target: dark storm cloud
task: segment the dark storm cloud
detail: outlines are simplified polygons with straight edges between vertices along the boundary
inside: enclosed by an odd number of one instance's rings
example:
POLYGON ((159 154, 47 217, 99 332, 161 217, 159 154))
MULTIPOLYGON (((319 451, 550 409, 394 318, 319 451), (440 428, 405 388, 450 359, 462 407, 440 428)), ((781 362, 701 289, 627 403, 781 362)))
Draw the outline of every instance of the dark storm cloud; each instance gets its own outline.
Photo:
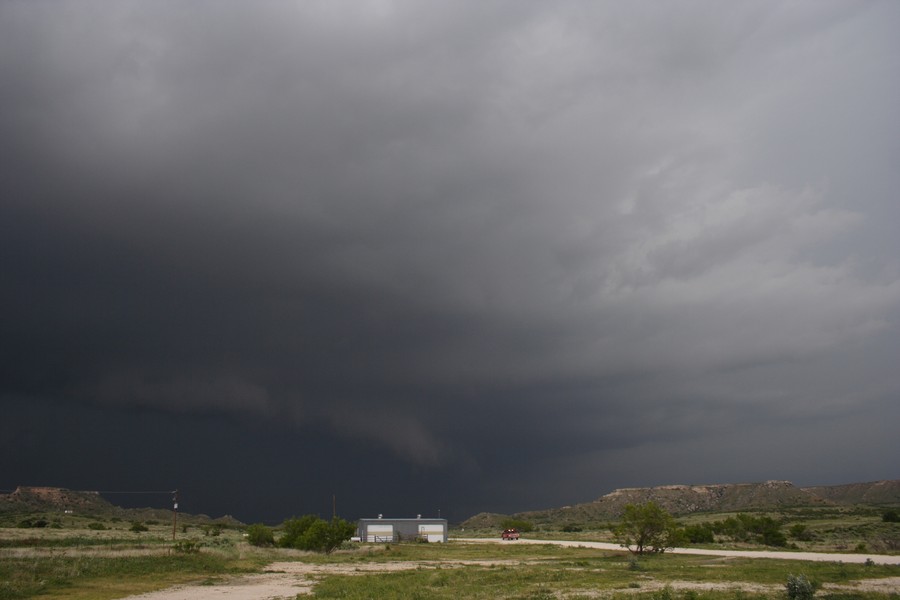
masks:
POLYGON ((900 16, 893 3, 710 4, 534 3, 9 3, 0 6, 0 186, 0 265, 3 271, 2 392, 10 407, 40 402, 126 415, 147 410, 207 423, 220 418, 281 425, 351 452, 361 443, 402 462, 381 467, 403 482, 438 474, 470 483, 473 497, 518 508, 501 490, 524 466, 560 485, 520 488, 522 506, 590 497, 621 483, 789 478, 808 483, 891 477, 897 441, 880 425, 895 417, 900 382, 892 365, 900 294, 896 241, 898 50, 893 32, 900 16), (764 456, 728 470, 750 440, 768 436, 789 455, 796 432, 803 427, 821 459, 764 456), (826 439, 846 420, 853 441, 867 440, 829 472, 837 451, 826 439), (660 449, 678 462, 657 465, 660 449))

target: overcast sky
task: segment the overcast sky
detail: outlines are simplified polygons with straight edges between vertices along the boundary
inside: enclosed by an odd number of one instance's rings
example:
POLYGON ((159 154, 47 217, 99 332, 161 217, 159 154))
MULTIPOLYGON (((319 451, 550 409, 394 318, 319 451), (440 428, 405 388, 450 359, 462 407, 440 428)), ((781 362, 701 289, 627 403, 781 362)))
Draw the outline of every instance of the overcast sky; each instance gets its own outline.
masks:
MULTIPOLYGON (((4 1, 0 13, 0 489, 32 484, 115 491, 182 490, 183 510, 272 522, 311 511, 330 516, 333 495, 344 517, 440 515, 458 521, 480 511, 512 512, 589 501, 618 487, 788 479, 802 486, 900 478, 900 36, 900 3, 893 1, 472 2, 4 1)), ((169 506, 165 495, 111 497, 114 501, 169 506)))

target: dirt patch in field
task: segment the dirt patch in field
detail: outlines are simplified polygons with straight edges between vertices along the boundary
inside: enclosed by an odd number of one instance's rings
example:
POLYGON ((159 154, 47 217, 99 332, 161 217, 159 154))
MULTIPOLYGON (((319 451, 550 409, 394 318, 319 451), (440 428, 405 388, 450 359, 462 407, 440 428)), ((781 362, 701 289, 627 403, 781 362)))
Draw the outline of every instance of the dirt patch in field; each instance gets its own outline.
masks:
MULTIPOLYGON (((405 561, 327 564, 317 564, 298 562, 278 562, 268 565, 263 573, 212 581, 210 585, 181 586, 129 597, 125 600, 202 600, 211 598, 225 600, 292 600, 299 594, 311 594, 318 580, 329 575, 347 576, 396 572, 407 570, 449 568, 472 566, 487 567, 512 566, 541 562, 524 560, 457 560, 453 561, 405 561)), ((741 581, 723 582, 662 581, 645 580, 636 588, 627 587, 602 590, 574 589, 561 592, 557 597, 564 599, 572 596, 602 598, 618 594, 658 591, 668 587, 674 591, 721 591, 738 590, 749 593, 776 594, 785 590, 781 584, 760 584, 741 581)), ((822 588, 832 592, 839 591, 876 592, 888 593, 900 591, 900 577, 854 581, 841 584, 827 584, 822 588)))
POLYGON ((395 561, 380 563, 354 563, 320 564, 297 562, 278 562, 268 565, 261 574, 215 579, 208 585, 185 585, 129 597, 124 600, 202 600, 212 598, 226 600, 276 600, 293 599, 299 594, 310 594, 317 581, 324 576, 333 575, 347 576, 394 572, 407 570, 449 568, 470 566, 493 567, 527 564, 531 561, 513 560, 455 560, 451 561, 395 561))

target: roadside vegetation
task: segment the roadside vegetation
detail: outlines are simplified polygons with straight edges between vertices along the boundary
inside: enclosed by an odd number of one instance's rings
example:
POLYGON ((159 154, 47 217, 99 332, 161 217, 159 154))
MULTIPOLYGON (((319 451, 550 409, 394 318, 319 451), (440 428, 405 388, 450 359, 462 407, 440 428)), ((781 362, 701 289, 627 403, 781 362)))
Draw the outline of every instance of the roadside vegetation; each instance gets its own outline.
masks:
POLYGON ((341 556, 353 565, 368 561, 422 561, 418 567, 402 570, 325 576, 316 586, 314 597, 359 600, 372 598, 425 599, 514 599, 518 600, 611 598, 649 600, 786 600, 790 583, 795 594, 792 600, 805 600, 803 582, 818 591, 815 597, 833 600, 894 600, 896 592, 857 587, 852 582, 899 576, 898 567, 792 562, 759 559, 731 559, 665 554, 648 554, 638 557, 625 553, 544 545, 466 545, 451 543, 442 547, 419 545, 396 545, 367 557, 348 555, 341 556))
MULTIPOLYGON (((664 536, 648 547, 649 552, 655 547, 688 546, 728 549, 765 549, 892 554, 900 554, 900 523, 894 520, 898 510, 893 508, 828 506, 824 507, 787 507, 776 510, 762 510, 731 513, 699 513, 674 517, 660 508, 657 517, 666 521, 664 536)), ((554 521, 528 522, 528 528, 518 529, 533 539, 564 539, 618 543, 625 543, 630 535, 633 541, 638 532, 633 526, 633 517, 626 511, 626 518, 613 521, 579 521, 568 518, 554 521)), ((493 522, 459 531, 461 535, 472 537, 492 537, 511 519, 498 514, 493 522)), ((645 510, 645 505, 630 505, 635 510, 645 510)))

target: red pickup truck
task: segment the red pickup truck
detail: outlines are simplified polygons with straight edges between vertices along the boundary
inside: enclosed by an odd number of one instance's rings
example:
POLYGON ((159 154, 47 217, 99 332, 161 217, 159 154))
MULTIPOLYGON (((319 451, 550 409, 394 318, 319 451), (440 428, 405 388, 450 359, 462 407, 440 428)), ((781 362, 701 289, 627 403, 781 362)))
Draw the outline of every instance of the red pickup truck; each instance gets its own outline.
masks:
POLYGON ((519 533, 515 528, 510 528, 504 530, 501 535, 501 540, 517 540, 521 537, 519 533))

